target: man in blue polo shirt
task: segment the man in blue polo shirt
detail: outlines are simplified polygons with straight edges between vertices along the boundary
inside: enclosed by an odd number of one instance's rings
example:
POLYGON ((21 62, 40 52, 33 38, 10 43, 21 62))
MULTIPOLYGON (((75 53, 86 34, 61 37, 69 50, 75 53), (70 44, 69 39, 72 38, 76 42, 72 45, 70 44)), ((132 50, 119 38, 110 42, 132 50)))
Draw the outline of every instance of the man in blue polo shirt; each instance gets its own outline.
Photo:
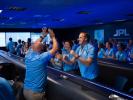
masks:
POLYGON ((42 36, 40 36, 40 38, 36 40, 34 44, 33 44, 31 49, 30 49, 25 57, 26 73, 24 83, 24 91, 23 91, 25 99, 28 100, 43 100, 47 99, 45 97, 45 89, 47 78, 47 74, 46 67, 52 56, 53 55, 54 55, 58 48, 57 42, 53 30, 49 29, 48 30, 48 31, 50 35, 53 42, 53 45, 51 50, 46 52, 43 52, 44 47, 42 43, 41 43, 44 38, 47 34, 45 33, 44 32, 42 36))
POLYGON ((7 45, 7 50, 11 53, 15 54, 15 46, 14 42, 13 42, 11 37, 10 36, 9 41, 7 45))
POLYGON ((82 31, 79 35, 79 40, 78 38, 79 42, 79 46, 80 45, 76 50, 76 51, 75 53, 72 49, 70 53, 74 56, 73 60, 72 58, 71 61, 73 64, 77 59, 79 67, 80 71, 82 77, 88 79, 92 80, 96 79, 96 78, 98 75, 98 67, 96 58, 95 49, 92 45, 88 43, 89 39, 89 37, 87 33, 83 32, 82 31))

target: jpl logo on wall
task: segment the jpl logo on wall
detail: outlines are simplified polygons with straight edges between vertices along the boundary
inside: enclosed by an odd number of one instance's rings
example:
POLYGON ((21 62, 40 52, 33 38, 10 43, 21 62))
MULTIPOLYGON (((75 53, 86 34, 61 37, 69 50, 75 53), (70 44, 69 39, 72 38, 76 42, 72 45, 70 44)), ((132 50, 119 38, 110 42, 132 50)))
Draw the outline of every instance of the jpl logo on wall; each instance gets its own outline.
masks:
POLYGON ((130 36, 129 32, 128 34, 126 30, 127 29, 116 29, 116 33, 112 36, 117 37, 124 36, 125 37, 130 36))

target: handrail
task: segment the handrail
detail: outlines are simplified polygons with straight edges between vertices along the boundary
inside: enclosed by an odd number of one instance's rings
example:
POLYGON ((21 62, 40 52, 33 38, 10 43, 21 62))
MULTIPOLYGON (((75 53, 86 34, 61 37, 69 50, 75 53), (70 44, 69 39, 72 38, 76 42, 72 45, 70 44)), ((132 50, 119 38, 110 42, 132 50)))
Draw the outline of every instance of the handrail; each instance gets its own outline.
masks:
POLYGON ((98 64, 104 66, 112 67, 113 68, 117 68, 125 70, 131 70, 129 71, 133 70, 133 65, 131 64, 126 63, 112 60, 111 61, 106 59, 98 59, 98 64), (114 62, 114 63, 113 64, 113 62, 114 62), (117 63, 116 64, 116 62, 117 62, 117 63), (119 63, 118 64, 118 62, 119 62, 119 63))
MULTIPOLYGON (((78 76, 73 75, 62 71, 51 67, 47 67, 50 72, 66 76, 68 78, 74 80, 78 80, 75 82, 79 81, 81 85, 85 86, 89 88, 91 88, 88 86, 92 86, 98 88, 103 91, 109 94, 112 93, 110 94, 115 94, 123 97, 129 99, 133 99, 133 96, 131 96, 123 92, 121 92, 112 88, 105 86, 95 82, 90 81, 86 79, 82 78, 78 76)), ((25 69, 24 59, 23 61, 18 61, 20 60, 16 61, 17 60, 10 57, 12 56, 9 56, 7 52, 0 50, 0 55, 5 58, 9 60, 20 67, 25 69)), ((13 57, 16 58, 18 57, 13 57)), ((21 59, 23 59, 22 57, 21 59)))
POLYGON ((104 93, 108 93, 115 94, 128 98, 132 99, 131 98, 133 99, 133 96, 131 96, 123 92, 121 92, 112 88, 105 86, 95 82, 85 79, 75 75, 70 74, 66 72, 64 72, 60 70, 50 67, 48 67, 48 70, 51 70, 51 72, 55 73, 53 72, 63 75, 72 80, 78 80, 75 82, 80 82, 80 85, 87 86, 85 87, 92 88, 88 86, 93 86, 93 89, 95 87, 103 90, 104 91, 106 92, 104 93))

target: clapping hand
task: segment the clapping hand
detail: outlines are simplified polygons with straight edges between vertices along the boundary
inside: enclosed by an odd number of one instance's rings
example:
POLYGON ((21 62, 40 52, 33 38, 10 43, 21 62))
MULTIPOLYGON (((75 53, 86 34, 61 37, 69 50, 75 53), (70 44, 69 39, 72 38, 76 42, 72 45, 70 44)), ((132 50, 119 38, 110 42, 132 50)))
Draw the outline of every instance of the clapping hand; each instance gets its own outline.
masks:
POLYGON ((68 58, 65 54, 63 57, 63 60, 67 60, 68 58))
POLYGON ((78 57, 78 54, 75 53, 74 50, 71 50, 70 53, 72 55, 76 58, 78 57))
POLYGON ((72 51, 71 49, 70 54, 74 56, 76 55, 76 54, 73 49, 72 51))

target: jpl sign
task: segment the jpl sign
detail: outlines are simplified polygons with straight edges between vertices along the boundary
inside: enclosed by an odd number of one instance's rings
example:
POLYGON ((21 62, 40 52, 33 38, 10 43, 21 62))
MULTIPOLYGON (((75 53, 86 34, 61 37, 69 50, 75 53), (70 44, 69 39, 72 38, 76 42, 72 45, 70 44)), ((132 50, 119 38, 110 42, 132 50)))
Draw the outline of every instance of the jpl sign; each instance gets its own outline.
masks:
POLYGON ((127 33, 126 29, 116 29, 116 33, 113 35, 114 37, 125 36, 129 36, 131 35, 127 33))

